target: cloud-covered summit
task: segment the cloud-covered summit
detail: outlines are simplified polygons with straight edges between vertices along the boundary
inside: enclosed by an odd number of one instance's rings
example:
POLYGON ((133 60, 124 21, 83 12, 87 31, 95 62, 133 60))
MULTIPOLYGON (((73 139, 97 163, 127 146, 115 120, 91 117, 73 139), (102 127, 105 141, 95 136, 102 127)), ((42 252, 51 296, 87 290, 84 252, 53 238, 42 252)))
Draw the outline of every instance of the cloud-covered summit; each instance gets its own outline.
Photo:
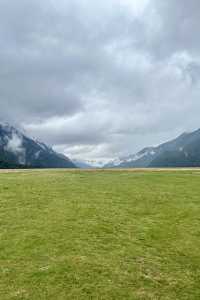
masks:
POLYGON ((162 1, 158 0, 104 0, 100 1, 80 0, 59 1, 49 0, 21 0, 17 1, 3 0, 0 3, 0 114, 0 119, 22 127, 31 135, 55 146, 56 149, 77 158, 101 159, 135 152, 146 145, 157 144, 182 132, 199 127, 200 95, 200 43, 198 35, 200 20, 200 3, 195 0, 162 1))

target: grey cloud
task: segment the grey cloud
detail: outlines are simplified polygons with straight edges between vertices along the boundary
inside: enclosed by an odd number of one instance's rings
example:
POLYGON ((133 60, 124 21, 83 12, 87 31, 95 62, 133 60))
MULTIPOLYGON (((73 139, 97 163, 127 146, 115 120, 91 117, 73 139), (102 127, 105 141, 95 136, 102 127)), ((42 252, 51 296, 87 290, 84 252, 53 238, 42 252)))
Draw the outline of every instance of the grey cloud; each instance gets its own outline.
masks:
POLYGON ((151 0, 147 9, 146 13, 149 18, 147 16, 147 23, 150 27, 150 28, 154 27, 154 34, 151 34, 148 29, 145 28, 146 36, 148 42, 148 46, 158 58, 164 56, 166 57, 174 53, 178 52, 187 51, 193 54, 199 54, 200 42, 198 37, 199 33, 200 7, 200 2, 195 0, 188 1, 186 0, 180 0, 176 1, 170 0, 167 1, 151 0), (148 14, 148 9, 152 13, 148 14))
POLYGON ((194 0, 190 1, 184 0, 172 1, 148 0, 143 8, 141 0, 130 1, 112 0, 95 1, 83 0, 64 1, 44 0, 17 1, 4 0, 0 1, 0 118, 22 127, 30 134, 72 155, 87 157, 106 157, 135 151, 146 145, 158 143, 183 131, 199 127, 198 118, 200 89, 200 63, 198 31, 200 23, 200 4, 194 0), (141 13, 135 13, 133 7, 138 7, 141 13))

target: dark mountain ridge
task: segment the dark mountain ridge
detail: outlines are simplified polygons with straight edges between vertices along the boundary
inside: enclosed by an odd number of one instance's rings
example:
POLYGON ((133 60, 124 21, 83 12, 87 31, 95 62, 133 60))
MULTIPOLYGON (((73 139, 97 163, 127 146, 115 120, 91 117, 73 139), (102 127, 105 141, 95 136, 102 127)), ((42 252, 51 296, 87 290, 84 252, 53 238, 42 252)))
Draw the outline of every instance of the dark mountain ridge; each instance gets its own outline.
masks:
POLYGON ((32 168, 76 168, 75 164, 68 158, 63 155, 56 152, 51 148, 44 144, 28 137, 14 127, 7 124, 0 124, 0 168, 15 168, 19 167, 32 168))

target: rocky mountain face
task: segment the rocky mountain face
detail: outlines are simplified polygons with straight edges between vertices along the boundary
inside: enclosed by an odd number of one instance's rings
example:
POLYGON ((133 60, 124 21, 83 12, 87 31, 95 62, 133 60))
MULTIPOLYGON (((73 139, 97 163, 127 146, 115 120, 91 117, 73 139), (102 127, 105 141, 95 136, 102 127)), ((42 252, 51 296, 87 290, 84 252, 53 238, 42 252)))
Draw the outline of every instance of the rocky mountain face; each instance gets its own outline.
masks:
POLYGON ((33 168, 76 168, 75 164, 68 158, 63 155, 56 152, 51 148, 44 144, 28 137, 21 132, 15 128, 7 124, 0 124, 0 168, 14 168, 18 167, 33 168))
POLYGON ((165 167, 200 167, 200 129, 199 129, 191 133, 184 133, 177 138, 166 143, 160 145, 156 147, 150 147, 146 148, 135 154, 130 156, 111 161, 109 164, 105 165, 106 168, 132 168, 165 167))

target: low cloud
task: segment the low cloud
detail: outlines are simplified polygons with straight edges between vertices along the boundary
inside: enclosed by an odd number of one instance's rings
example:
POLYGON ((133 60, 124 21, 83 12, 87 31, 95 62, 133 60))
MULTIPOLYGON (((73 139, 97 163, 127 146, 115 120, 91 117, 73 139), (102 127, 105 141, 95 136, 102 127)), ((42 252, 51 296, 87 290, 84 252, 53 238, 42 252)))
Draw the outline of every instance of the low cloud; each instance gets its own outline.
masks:
POLYGON ((12 135, 9 139, 8 137, 7 145, 5 146, 5 150, 10 152, 14 154, 18 157, 18 163, 21 164, 25 164, 26 162, 26 152, 23 146, 23 142, 22 137, 21 137, 17 134, 16 133, 12 133, 12 135))

